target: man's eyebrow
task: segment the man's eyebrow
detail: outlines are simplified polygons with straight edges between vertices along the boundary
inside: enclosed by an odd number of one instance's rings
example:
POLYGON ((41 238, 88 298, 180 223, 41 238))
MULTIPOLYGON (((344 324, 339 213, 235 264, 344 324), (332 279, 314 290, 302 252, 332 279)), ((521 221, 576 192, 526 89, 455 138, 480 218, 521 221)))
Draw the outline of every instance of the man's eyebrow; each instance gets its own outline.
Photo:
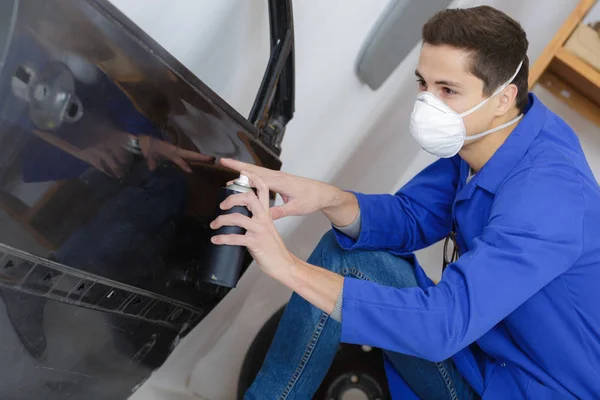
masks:
MULTIPOLYGON (((446 86, 459 88, 463 86, 459 83, 460 82, 445 80, 440 80, 435 82, 436 85, 441 85, 446 86)), ((416 69, 415 71, 415 75, 420 79, 424 81, 424 79, 420 73, 416 69)))

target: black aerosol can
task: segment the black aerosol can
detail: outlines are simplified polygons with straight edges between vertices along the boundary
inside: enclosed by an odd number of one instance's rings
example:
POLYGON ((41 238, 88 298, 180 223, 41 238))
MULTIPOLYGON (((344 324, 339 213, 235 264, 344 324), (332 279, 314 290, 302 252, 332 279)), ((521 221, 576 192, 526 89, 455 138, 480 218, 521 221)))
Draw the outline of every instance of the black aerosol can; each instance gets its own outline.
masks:
MULTIPOLYGON (((211 243, 206 265, 202 269, 201 280, 222 286, 234 288, 239 280, 245 256, 247 251, 244 247, 227 245, 215 245, 211 243)), ((219 204, 232 195, 253 191, 248 178, 241 174, 240 177, 227 186, 221 189, 219 196, 219 204)), ((219 235, 236 234, 245 234, 246 231, 242 228, 235 226, 223 226, 214 232, 213 236, 219 235)), ((223 210, 218 207, 217 216, 227 214, 239 213, 246 216, 250 217, 251 213, 246 207, 240 206, 236 206, 228 210, 223 210)))

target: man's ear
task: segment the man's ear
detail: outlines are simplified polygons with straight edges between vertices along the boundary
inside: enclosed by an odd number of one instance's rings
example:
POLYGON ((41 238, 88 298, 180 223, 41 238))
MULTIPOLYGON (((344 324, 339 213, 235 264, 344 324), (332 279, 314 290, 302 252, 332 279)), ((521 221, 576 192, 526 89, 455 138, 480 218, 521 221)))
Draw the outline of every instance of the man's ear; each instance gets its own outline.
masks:
POLYGON ((514 84, 509 84, 498 96, 499 100, 497 109, 495 115, 499 117, 511 111, 516 104, 516 99, 518 92, 518 87, 514 84))

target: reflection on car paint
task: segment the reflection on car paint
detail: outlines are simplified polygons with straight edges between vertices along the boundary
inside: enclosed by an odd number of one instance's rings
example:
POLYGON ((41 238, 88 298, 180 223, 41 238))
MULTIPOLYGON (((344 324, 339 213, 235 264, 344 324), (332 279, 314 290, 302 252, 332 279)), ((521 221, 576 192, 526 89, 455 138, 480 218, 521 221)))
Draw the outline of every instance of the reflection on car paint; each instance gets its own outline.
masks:
POLYGON ((130 29, 109 15, 101 2, 73 0, 30 0, 3 4, 3 15, 15 15, 10 31, 1 37, 0 90, 0 216, 0 300, 5 307, 0 307, 0 399, 123 399, 154 369, 162 364, 176 343, 226 296, 228 289, 204 282, 199 278, 209 256, 209 223, 216 209, 218 189, 237 175, 215 164, 218 157, 230 157, 278 169, 279 158, 257 140, 253 128, 232 110, 217 105, 217 96, 198 82, 195 86, 182 76, 180 63, 157 56, 156 44, 132 35, 130 29))

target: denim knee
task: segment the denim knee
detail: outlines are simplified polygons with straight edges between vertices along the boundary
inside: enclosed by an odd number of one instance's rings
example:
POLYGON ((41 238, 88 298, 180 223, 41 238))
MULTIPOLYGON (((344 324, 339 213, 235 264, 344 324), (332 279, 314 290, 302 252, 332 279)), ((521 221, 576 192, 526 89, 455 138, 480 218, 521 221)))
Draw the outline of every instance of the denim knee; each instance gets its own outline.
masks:
POLYGON ((368 251, 362 250, 348 251, 341 248, 333 231, 329 231, 324 235, 312 254, 308 262, 344 276, 371 281, 381 284, 401 288, 418 286, 413 265, 404 258, 397 256, 385 251, 368 251))
POLYGON ((343 258, 348 256, 349 252, 341 248, 333 231, 331 230, 324 234, 308 260, 309 263, 316 265, 336 273, 340 273, 343 258))

